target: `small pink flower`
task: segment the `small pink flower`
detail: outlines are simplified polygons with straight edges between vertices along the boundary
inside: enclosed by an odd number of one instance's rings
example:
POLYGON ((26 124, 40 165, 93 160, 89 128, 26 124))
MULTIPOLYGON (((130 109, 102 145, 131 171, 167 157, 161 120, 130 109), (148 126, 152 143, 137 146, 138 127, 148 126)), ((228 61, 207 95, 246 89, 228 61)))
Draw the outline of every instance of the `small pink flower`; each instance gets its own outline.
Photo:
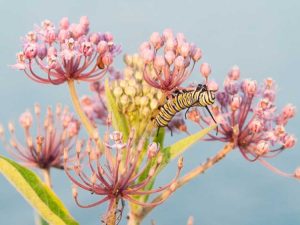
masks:
MULTIPOLYGON (((159 146, 155 143, 150 144, 147 149, 148 153, 145 164, 141 165, 140 161, 145 143, 144 139, 139 140, 137 145, 133 138, 134 134, 132 130, 128 140, 125 144, 121 139, 122 134, 116 130, 113 134, 106 133, 104 139, 105 144, 103 149, 99 150, 96 144, 97 140, 93 141, 89 139, 86 145, 86 151, 82 153, 82 143, 80 142, 76 147, 76 160, 69 160, 69 152, 66 148, 64 156, 64 165, 66 174, 74 185, 72 189, 73 196, 77 205, 83 208, 90 208, 104 203, 109 202, 108 210, 104 219, 104 223, 113 206, 115 210, 116 200, 127 201, 145 207, 153 207, 160 204, 166 200, 175 189, 174 187, 179 176, 181 170, 183 166, 183 161, 181 157, 178 163, 176 177, 167 184, 155 189, 148 190, 144 188, 151 183, 155 174, 159 169, 162 162, 162 155, 159 151, 159 146), (82 205, 79 201, 77 187, 92 193, 96 196, 104 196, 95 202, 87 205, 82 205), (165 190, 169 190, 170 194, 166 196, 160 201, 153 203, 143 202, 133 197, 137 195, 141 196, 155 194, 165 190), (109 137, 112 137, 114 143, 110 143, 109 137), (150 170, 148 165, 151 165, 150 170)), ((123 207, 121 203, 121 205, 119 210, 122 215, 123 207)))
POLYGON ((48 20, 43 21, 40 27, 37 27, 34 32, 29 32, 24 40, 25 41, 22 53, 13 67, 24 71, 27 76, 34 81, 41 83, 59 85, 70 79, 77 80, 81 80, 93 82, 102 78, 109 68, 113 61, 113 59, 120 51, 120 46, 113 44, 113 35, 106 33, 101 35, 97 33, 89 34, 89 19, 84 15, 80 20, 79 24, 70 24, 68 18, 62 18, 59 25, 59 29, 56 29, 53 23, 48 20), (37 67, 40 69, 39 73, 34 71, 37 67), (99 47, 99 42, 101 43, 99 47))
POLYGON ((171 29, 166 29, 161 36, 158 32, 154 32, 151 36, 149 42, 145 42, 140 45, 140 55, 143 59, 145 63, 144 76, 145 81, 151 86, 161 90, 167 95, 169 95, 176 89, 180 88, 180 86, 189 76, 193 70, 195 64, 202 56, 201 50, 192 44, 186 41, 186 39, 182 33, 174 35, 171 29), (154 66, 154 71, 150 71, 152 66, 154 66))
POLYGON ((209 64, 207 63, 203 63, 200 68, 200 71, 204 78, 207 80, 211 72, 211 68, 209 64))
POLYGON ((12 123, 9 123, 9 129, 11 138, 10 142, 10 146, 8 150, 11 154, 23 164, 27 166, 40 168, 43 169, 50 169, 51 167, 63 169, 63 150, 71 148, 79 132, 80 124, 66 108, 62 110, 60 105, 57 106, 55 114, 49 106, 47 112, 43 121, 41 120, 40 107, 37 103, 34 108, 35 116, 34 118, 29 111, 24 112, 19 119, 20 124, 25 132, 25 137, 23 142, 18 140, 15 133, 15 129, 12 123), (37 125, 36 132, 36 138, 32 137, 32 126, 35 122, 37 125))
POLYGON ((160 147, 158 143, 154 142, 149 145, 147 150, 148 158, 152 159, 153 158, 156 156, 157 156, 158 152, 160 151, 160 147))
MULTIPOLYGON (((278 114, 274 99, 265 94, 271 90, 275 96, 275 82, 270 78, 266 79, 263 85, 259 86, 257 81, 248 79, 240 81, 240 71, 237 67, 233 67, 230 71, 225 79, 224 86, 224 90, 217 93, 217 104, 212 109, 212 113, 219 125, 219 136, 209 134, 208 141, 216 141, 229 142, 234 141, 242 154, 248 161, 255 161, 258 159, 262 162, 264 158, 274 157, 283 151, 284 149, 291 148, 295 145, 296 141, 295 137, 287 133, 285 127, 289 119, 293 118, 295 114, 295 107, 289 104, 278 114), (238 131, 237 138, 233 135, 238 131), (237 131, 232 130, 237 127, 237 131)), ((203 127, 202 122, 206 124, 214 123, 210 117, 206 115, 196 116, 201 119, 200 124, 197 120, 198 124, 203 127)))

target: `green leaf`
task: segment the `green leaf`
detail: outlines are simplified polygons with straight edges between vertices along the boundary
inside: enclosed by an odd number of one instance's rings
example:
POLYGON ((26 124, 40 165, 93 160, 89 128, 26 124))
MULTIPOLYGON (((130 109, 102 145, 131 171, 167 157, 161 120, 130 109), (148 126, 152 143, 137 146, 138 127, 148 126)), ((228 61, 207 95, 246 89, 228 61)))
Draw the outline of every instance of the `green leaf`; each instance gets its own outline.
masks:
POLYGON ((39 215, 35 212, 36 216, 35 214, 35 225, 50 225, 46 222, 48 221, 46 221, 39 215))
POLYGON ((211 130, 215 129, 217 125, 211 125, 213 126, 204 129, 194 134, 180 140, 175 143, 174 144, 163 149, 164 159, 164 160, 161 167, 162 168, 165 166, 172 160, 180 155, 187 149, 192 145, 198 141, 203 137, 208 134, 211 130))
POLYGON ((0 171, 9 181, 33 207, 49 224, 58 225, 78 225, 79 223, 74 220, 68 211, 60 200, 51 189, 46 186, 38 177, 37 175, 28 169, 9 159, 2 156, 0 156, 0 171))
POLYGON ((122 132, 125 139, 126 140, 127 140, 129 133, 129 128, 127 121, 125 117, 122 113, 120 113, 114 97, 109 85, 109 81, 107 78, 105 81, 105 91, 106 93, 108 110, 111 112, 112 112, 112 122, 115 129, 122 132))

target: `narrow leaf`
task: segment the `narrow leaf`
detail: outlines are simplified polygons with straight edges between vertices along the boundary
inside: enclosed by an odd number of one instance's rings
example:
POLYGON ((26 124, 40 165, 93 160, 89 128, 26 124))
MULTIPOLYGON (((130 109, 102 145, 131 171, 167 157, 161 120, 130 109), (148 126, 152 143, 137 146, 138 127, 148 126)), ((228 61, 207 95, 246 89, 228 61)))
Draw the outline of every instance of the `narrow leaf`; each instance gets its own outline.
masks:
POLYGON ((122 113, 120 113, 114 97, 109 86, 109 82, 107 78, 105 81, 105 89, 107 100, 107 106, 109 111, 112 112, 112 119, 113 125, 115 129, 122 132, 125 139, 126 140, 127 140, 129 133, 129 127, 126 119, 122 113))
POLYGON ((44 184, 42 182, 35 173, 13 161, 2 156, 0 156, 0 171, 7 179, 20 193, 45 220, 50 224, 57 225, 78 225, 79 223, 74 220, 58 197, 57 197, 53 191, 44 184))
POLYGON ((198 141, 212 130, 216 128, 216 125, 213 125, 200 131, 194 134, 180 140, 175 143, 174 144, 163 149, 164 159, 162 166, 163 168, 169 162, 180 155, 187 149, 192 145, 198 141))

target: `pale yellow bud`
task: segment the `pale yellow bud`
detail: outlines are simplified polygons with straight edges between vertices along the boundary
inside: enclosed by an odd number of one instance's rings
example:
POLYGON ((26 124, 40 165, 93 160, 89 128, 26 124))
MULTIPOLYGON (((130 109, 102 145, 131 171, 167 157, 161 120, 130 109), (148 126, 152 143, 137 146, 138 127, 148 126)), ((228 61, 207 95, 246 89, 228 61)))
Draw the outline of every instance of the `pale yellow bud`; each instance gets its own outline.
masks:
POLYGON ((127 65, 131 65, 133 61, 133 57, 131 55, 127 55, 127 53, 124 57, 124 61, 127 65))
POLYGON ((143 73, 140 71, 136 71, 135 74, 134 74, 136 79, 138 80, 142 80, 143 78, 143 73))
POLYGON ((119 85, 120 87, 125 88, 128 86, 128 82, 125 80, 120 80, 119 85))
POLYGON ((125 79, 129 79, 128 80, 132 78, 134 73, 133 69, 130 67, 126 67, 124 70, 124 75, 125 79))
POLYGON ((152 111, 153 110, 157 108, 158 106, 158 101, 156 99, 152 99, 150 103, 150 107, 152 111))
POLYGON ((133 95, 134 97, 136 93, 136 89, 132 86, 128 86, 128 87, 124 89, 126 94, 133 97, 133 95))
POLYGON ((163 93, 160 91, 158 89, 156 95, 158 100, 159 100, 163 97, 163 93))
POLYGON ((138 85, 136 80, 134 79, 130 79, 128 82, 129 85, 134 87, 138 85))
POLYGON ((140 103, 142 106, 146 106, 149 102, 149 98, 147 96, 143 96, 142 98, 141 96, 140 103))
POLYGON ((113 89, 113 93, 116 98, 120 97, 122 95, 123 91, 121 87, 117 87, 113 89))
POLYGON ((144 107, 142 110, 142 114, 145 116, 148 116, 150 113, 151 112, 149 108, 148 107, 144 107))
POLYGON ((149 85, 145 84, 142 85, 143 93, 145 95, 149 93, 151 88, 150 87, 149 85))
POLYGON ((139 58, 138 54, 134 54, 132 57, 132 65, 136 65, 138 63, 139 59, 139 58))
POLYGON ((129 101, 129 99, 127 95, 122 95, 120 98, 120 103, 123 105, 127 105, 129 101))
POLYGON ((136 96, 134 99, 136 105, 140 105, 140 104, 141 97, 140 96, 136 96))

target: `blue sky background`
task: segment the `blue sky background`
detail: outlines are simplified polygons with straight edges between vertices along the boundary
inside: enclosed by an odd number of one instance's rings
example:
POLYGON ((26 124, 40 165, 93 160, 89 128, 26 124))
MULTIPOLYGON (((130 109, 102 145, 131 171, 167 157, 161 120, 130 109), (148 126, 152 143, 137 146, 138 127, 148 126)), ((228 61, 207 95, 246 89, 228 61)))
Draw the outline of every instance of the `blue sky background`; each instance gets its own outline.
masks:
MULTIPOLYGON (((124 1, 60 1, 56 0, 42 1, 6 1, 0 0, 0 25, 1 29, 0 42, 0 99, 1 103, 0 120, 3 124, 10 120, 17 121, 20 113, 29 108, 36 102, 40 102, 43 106, 60 102, 71 105, 66 85, 50 86, 33 83, 20 72, 12 70, 7 66, 15 62, 15 54, 20 48, 20 38, 44 19, 50 19, 57 24, 61 17, 68 16, 72 22, 78 22, 80 15, 87 15, 90 19, 92 31, 109 31, 113 33, 117 42, 123 44, 123 52, 134 53, 141 42, 148 39, 149 35, 154 31, 162 32, 167 26, 178 32, 184 32, 188 39, 196 43, 204 51, 202 62, 207 61, 212 65, 213 76, 218 82, 222 82, 231 65, 239 65, 243 77, 256 79, 260 81, 269 76, 273 77, 279 84, 278 106, 291 102, 300 108, 299 82, 300 68, 300 1, 296 0, 279 1, 257 0, 248 1, 230 0, 193 1, 189 0, 181 1, 168 0, 164 1, 141 1, 136 0, 124 1)), ((154 219, 158 225, 185 224, 188 216, 193 215, 197 225, 259 225, 263 224, 274 225, 293 225, 300 224, 300 182, 275 175, 257 163, 250 163, 244 160, 237 150, 215 167, 177 192, 163 205, 154 210, 143 224, 150 224, 150 219, 154 219)), ((0 176, 0 224, 11 224, 26 225, 33 224, 32 209, 2 176, 0 176)), ((87 225, 99 224, 99 217, 106 210, 103 206, 90 209, 80 209, 76 207, 71 196, 70 185, 64 174, 54 171, 54 188, 66 204, 76 219, 87 225)), ((214 143, 199 143, 185 154, 185 171, 194 167, 217 151, 222 145, 214 143)), ((292 172, 300 162, 300 150, 298 146, 273 160, 273 164, 284 170, 292 172)), ((175 171, 175 166, 171 165, 162 175, 158 182, 163 183, 169 180, 175 171)), ((299 137, 299 116, 288 126, 288 130, 299 137)), ((199 81, 198 65, 191 79, 199 81)), ((79 88, 82 94, 87 92, 87 85, 82 83, 79 88)), ((121 56, 115 64, 122 69, 121 56)), ((167 142, 174 142, 176 138, 172 136, 167 142)), ((5 155, 4 150, 0 150, 5 155)))

